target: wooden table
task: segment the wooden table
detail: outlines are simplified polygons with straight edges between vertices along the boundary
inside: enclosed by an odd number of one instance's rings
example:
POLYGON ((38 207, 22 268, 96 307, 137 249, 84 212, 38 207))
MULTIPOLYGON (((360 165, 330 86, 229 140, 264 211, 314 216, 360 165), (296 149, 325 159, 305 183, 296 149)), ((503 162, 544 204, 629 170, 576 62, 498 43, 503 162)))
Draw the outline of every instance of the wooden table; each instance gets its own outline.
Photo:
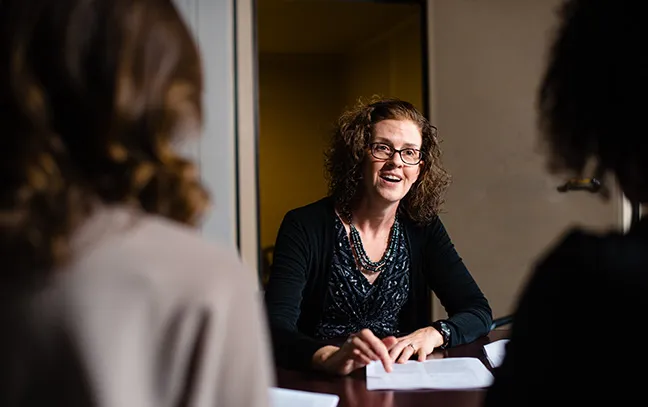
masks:
MULTIPOLYGON (((440 390, 396 391, 367 391, 366 386, 365 370, 361 369, 346 377, 333 377, 315 372, 298 372, 277 368, 277 383, 278 387, 290 389, 335 394, 341 398, 338 407, 407 407, 411 406, 456 407, 478 407, 481 403, 485 394, 485 390, 451 391, 440 390)), ((457 347, 444 351, 436 351, 427 358, 462 357, 475 357, 480 359, 490 371, 491 368, 485 358, 482 346, 490 342, 508 337, 509 330, 494 330, 486 337, 480 339, 470 344, 457 347)))

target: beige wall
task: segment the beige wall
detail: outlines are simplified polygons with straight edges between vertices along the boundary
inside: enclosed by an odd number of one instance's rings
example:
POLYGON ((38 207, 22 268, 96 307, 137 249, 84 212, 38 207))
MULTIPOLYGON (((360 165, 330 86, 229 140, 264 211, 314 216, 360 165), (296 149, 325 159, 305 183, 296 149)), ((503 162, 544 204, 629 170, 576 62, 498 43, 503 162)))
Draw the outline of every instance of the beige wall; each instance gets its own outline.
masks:
POLYGON ((294 54, 268 54, 260 54, 259 67, 260 128, 259 147, 260 221, 261 247, 273 246, 281 220, 287 211, 325 197, 327 190, 324 174, 323 154, 332 127, 344 104, 344 87, 340 85, 344 67, 338 55, 294 54))
MULTIPOLYGON (((555 187, 564 180, 546 175, 543 157, 538 150, 534 103, 550 32, 555 20, 553 12, 558 0, 494 0, 484 1, 458 0, 429 0, 430 42, 431 105, 433 120, 438 124, 443 142, 445 162, 454 179, 448 195, 446 210, 443 219, 460 253, 492 304, 495 317, 502 316, 510 312, 536 258, 570 226, 580 224, 590 227, 619 226, 620 207, 618 198, 605 204, 589 193, 558 194, 555 187)), ((437 318, 442 316, 440 307, 436 307, 437 318)))
POLYGON ((203 220, 200 227, 204 236, 209 239, 216 240, 235 249, 237 240, 236 217, 238 209, 236 206, 237 182, 236 176, 234 110, 235 101, 233 80, 234 74, 234 24, 231 18, 234 5, 232 0, 215 1, 211 0, 173 0, 201 48, 203 70, 206 78, 203 96, 204 116, 204 123, 200 139, 183 146, 183 152, 198 164, 201 174, 201 180, 211 193, 214 204, 203 220))

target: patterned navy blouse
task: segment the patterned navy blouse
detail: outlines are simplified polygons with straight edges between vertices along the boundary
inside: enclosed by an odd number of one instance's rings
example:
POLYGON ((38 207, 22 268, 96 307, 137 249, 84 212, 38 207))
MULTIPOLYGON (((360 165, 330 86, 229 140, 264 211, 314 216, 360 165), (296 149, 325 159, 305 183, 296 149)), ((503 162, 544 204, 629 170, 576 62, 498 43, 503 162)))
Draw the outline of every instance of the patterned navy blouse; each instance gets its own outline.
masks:
POLYGON ((365 328, 369 329, 380 338, 392 335, 398 335, 399 317, 401 309, 408 299, 410 280, 410 262, 406 239, 401 239, 393 262, 384 269, 371 285, 366 278, 357 267, 346 231, 340 219, 336 216, 336 246, 332 257, 330 277, 322 319, 316 328, 316 337, 323 340, 344 338, 365 328))

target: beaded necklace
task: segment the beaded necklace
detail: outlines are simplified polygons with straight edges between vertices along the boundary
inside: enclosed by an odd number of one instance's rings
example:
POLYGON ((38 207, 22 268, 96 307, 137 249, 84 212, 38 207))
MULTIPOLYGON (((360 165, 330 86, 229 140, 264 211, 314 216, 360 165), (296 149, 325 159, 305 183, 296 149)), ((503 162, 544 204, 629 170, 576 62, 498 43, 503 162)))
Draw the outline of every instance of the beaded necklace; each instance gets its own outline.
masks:
POLYGON ((375 262, 370 259, 363 246, 359 232, 351 222, 349 223, 350 227, 350 238, 352 247, 361 268, 371 273, 376 273, 381 271, 393 261, 402 236, 401 226, 397 216, 391 229, 388 246, 381 259, 375 262))

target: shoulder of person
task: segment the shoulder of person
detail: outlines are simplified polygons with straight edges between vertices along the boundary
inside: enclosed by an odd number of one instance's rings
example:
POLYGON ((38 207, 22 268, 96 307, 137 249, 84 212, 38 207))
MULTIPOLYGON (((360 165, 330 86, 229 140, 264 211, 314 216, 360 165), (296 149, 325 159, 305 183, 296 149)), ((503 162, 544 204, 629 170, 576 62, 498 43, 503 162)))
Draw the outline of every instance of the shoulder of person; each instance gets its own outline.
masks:
POLYGON ((623 234, 617 231, 601 232, 592 232, 580 227, 571 229, 562 235, 553 246, 552 245, 541 258, 541 262, 550 262, 559 261, 576 262, 580 264, 601 267, 623 263, 629 261, 648 261, 648 252, 645 257, 641 255, 648 247, 648 241, 640 239, 635 236, 623 234))
POLYGON ((332 197, 325 197, 314 202, 289 210, 283 217, 280 231, 294 230, 296 228, 302 233, 320 233, 332 224, 335 214, 335 209, 332 197))
POLYGON ((318 200, 296 208, 292 209, 286 213, 285 218, 309 222, 316 221, 323 218, 325 216, 330 213, 334 213, 333 199, 329 197, 325 197, 318 200))
POLYGON ((599 289, 606 290, 633 282, 642 285, 648 284, 648 274, 641 271, 648 267, 648 241, 637 236, 628 235, 613 231, 600 233, 589 231, 582 228, 573 228, 567 232, 539 258, 535 268, 535 272, 530 285, 543 286, 554 291, 558 290, 567 293, 570 288, 577 290, 599 289))
POLYGON ((439 215, 435 215, 433 218, 426 222, 417 222, 413 220, 405 213, 400 213, 399 218, 405 227, 411 232, 425 236, 429 237, 437 235, 441 231, 445 231, 445 227, 439 215))
MULTIPOLYGON (((549 328, 551 334, 570 340, 600 325, 602 321, 608 323, 613 321, 621 327, 632 327, 642 316, 642 311, 648 307, 648 265, 648 245, 645 239, 613 232, 595 233, 579 229, 573 229, 563 235, 538 262, 519 298, 516 308, 513 332, 518 343, 537 343, 532 338, 543 338, 549 328)), ((605 340, 619 340, 615 332, 609 331, 604 334, 611 336, 605 340)))
POLYGON ((230 245, 206 238, 197 229, 160 217, 154 216, 149 218, 148 225, 143 226, 142 233, 151 237, 160 236, 150 242, 144 250, 150 250, 150 256, 155 252, 170 266, 168 272, 172 274, 181 274, 183 279, 195 279, 197 284, 206 288, 211 283, 217 286, 224 287, 228 286, 232 287, 239 284, 255 284, 253 271, 244 264, 234 244, 230 245))
POLYGON ((154 298, 168 298, 170 303, 175 299, 184 301, 193 297, 198 298, 201 294, 216 295, 215 291, 224 294, 238 287, 254 287, 257 283, 253 271, 244 265, 235 247, 207 239, 195 228, 158 216, 120 209, 113 209, 107 214, 99 214, 103 219, 91 219, 92 225, 85 232, 86 243, 77 243, 75 258, 70 266, 81 281, 89 286, 112 285, 115 289, 123 285, 151 293, 154 298))

